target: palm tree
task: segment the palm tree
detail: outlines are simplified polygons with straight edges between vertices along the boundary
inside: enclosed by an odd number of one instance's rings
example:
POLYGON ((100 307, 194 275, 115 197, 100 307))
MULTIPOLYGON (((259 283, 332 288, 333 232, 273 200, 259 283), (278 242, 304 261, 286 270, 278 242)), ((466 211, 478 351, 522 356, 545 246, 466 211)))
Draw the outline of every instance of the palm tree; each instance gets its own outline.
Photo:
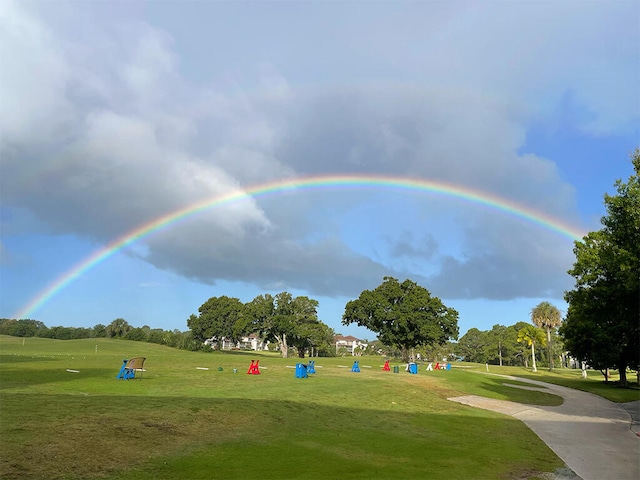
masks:
POLYGON ((547 337, 549 364, 549 371, 554 368, 552 353, 551 328, 555 329, 561 325, 561 314, 560 310, 550 303, 546 301, 542 302, 532 309, 531 314, 531 321, 537 326, 546 330, 547 337))
POLYGON ((543 330, 532 325, 528 325, 522 328, 518 333, 517 342, 525 342, 531 347, 532 355, 532 371, 537 372, 536 362, 535 357, 535 344, 545 345, 545 336, 543 330))

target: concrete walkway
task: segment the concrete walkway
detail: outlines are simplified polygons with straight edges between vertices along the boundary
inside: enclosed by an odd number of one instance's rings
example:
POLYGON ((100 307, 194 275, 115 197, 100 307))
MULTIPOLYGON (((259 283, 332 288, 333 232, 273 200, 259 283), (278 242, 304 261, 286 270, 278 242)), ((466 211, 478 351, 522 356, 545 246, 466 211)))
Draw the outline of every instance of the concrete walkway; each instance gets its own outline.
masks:
POLYGON ((525 387, 510 385, 516 388, 529 388, 554 394, 564 398, 564 404, 555 407, 527 405, 506 401, 490 399, 474 395, 451 398, 449 400, 472 406, 510 415, 522 421, 548 445, 566 464, 575 474, 564 475, 564 478, 580 478, 584 480, 640 480, 640 430, 636 417, 640 402, 631 402, 623 405, 612 402, 596 395, 556 385, 516 377, 496 375, 505 378, 505 385, 509 385, 508 380, 529 383, 538 387, 525 387))

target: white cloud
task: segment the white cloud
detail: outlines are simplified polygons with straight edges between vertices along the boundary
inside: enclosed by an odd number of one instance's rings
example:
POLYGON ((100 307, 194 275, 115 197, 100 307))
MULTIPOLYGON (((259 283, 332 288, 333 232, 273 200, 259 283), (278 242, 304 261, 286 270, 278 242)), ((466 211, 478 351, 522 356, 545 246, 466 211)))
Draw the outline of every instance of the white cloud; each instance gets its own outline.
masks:
POLYGON ((70 108, 63 93, 69 78, 69 70, 64 54, 53 34, 43 24, 32 17, 12 2, 3 2, 0 6, 0 58, 2 62, 2 70, 0 74, 0 86, 2 115, 0 115, 0 154, 5 154, 26 144, 55 141, 55 135, 61 133, 55 128, 70 119, 70 108))
MULTIPOLYGON (((579 127, 603 133, 635 121, 638 111, 621 100, 632 89, 633 67, 624 63, 635 51, 625 42, 609 57, 600 42, 611 45, 612 39, 593 35, 612 31, 623 7, 615 6, 613 13, 591 5, 585 9, 528 4, 523 7, 468 4, 453 7, 454 16, 440 4, 430 31, 414 19, 401 29, 408 15, 391 16, 407 48, 386 34, 358 36, 361 30, 340 29, 326 44, 351 37, 348 51, 333 50, 338 66, 361 54, 364 61, 347 72, 329 71, 324 85, 300 88, 291 80, 319 67, 300 44, 288 46, 293 63, 252 57, 252 93, 242 87, 242 75, 235 70, 228 81, 195 82, 185 77, 179 42, 167 31, 123 17, 117 28, 95 17, 94 28, 67 34, 61 20, 49 22, 16 4, 3 3, 0 52, 7 67, 0 76, 1 187, 4 205, 31 212, 56 231, 106 242, 167 213, 256 184, 301 175, 344 173, 370 173, 440 180, 496 194, 566 220, 577 214, 572 186, 562 179, 553 160, 519 152, 525 141, 528 122, 552 110, 554 100, 569 91, 595 116, 579 127), (400 73, 373 85, 343 85, 341 75, 365 75, 377 62, 400 73), (414 79, 411 86, 401 80, 404 74, 414 79), (594 31, 576 28, 580 21, 594 31)), ((399 231, 416 232, 393 240, 387 232, 360 232, 362 249, 351 248, 342 219, 359 204, 366 210, 368 195, 313 196, 304 192, 238 201, 207 211, 145 240, 147 248, 134 252, 156 266, 205 283, 223 279, 262 285, 283 285, 324 295, 349 295, 378 284, 384 274, 419 277, 435 284, 446 298, 508 298, 561 292, 570 255, 556 253, 557 238, 504 216, 491 216, 424 198, 410 199, 421 222, 390 210, 370 213, 383 221, 397 215, 399 231), (436 208, 455 212, 456 231, 441 236, 446 222, 430 212, 436 208), (455 243, 457 253, 446 250, 455 243)), ((210 43, 233 51, 247 46, 220 43, 212 29, 210 43)), ((81 14, 91 18, 90 6, 81 14)), ((329 58, 329 49, 317 57, 329 58)))

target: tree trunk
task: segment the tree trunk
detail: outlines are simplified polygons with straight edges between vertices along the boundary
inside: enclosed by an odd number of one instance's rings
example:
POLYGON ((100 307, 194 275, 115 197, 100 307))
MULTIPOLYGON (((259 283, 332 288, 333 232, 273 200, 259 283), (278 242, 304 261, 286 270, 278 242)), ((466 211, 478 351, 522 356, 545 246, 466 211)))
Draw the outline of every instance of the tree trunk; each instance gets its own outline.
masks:
POLYGON ((502 366, 503 364, 501 348, 501 343, 499 340, 499 365, 502 366))
POLYGON ((622 367, 619 371, 619 382, 622 387, 627 387, 626 368, 627 367, 622 367))
POLYGON ((532 358, 532 370, 533 372, 537 372, 536 361, 535 356, 535 352, 534 343, 531 344, 532 358))
POLYGON ((276 336, 276 340, 277 342, 283 358, 288 358, 288 347, 286 341, 286 334, 282 334, 282 337, 276 336))
POLYGON ((298 351, 298 357, 301 358, 305 358, 305 350, 299 348, 298 351))
POLYGON ((554 369, 554 365, 552 353, 552 347, 550 331, 550 327, 548 326, 546 327, 547 333, 547 345, 548 349, 549 365, 549 369, 550 371, 554 369))
POLYGON ((625 387, 626 389, 627 385, 626 368, 626 364, 622 363, 619 367, 619 382, 620 386, 625 387))
POLYGON ((403 346, 401 350, 401 358, 403 362, 408 362, 409 360, 409 352, 407 348, 403 346))

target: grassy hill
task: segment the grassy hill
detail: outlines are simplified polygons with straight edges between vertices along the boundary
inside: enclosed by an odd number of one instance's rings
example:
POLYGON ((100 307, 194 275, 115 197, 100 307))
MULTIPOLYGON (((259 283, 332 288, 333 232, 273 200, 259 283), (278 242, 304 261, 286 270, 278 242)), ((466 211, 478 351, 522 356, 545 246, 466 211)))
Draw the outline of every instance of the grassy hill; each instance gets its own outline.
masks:
POLYGON ((472 372, 485 366, 428 372, 422 366, 417 374, 382 372, 383 358, 367 357, 360 358, 361 373, 350 372, 351 358, 316 358, 316 374, 306 379, 295 379, 295 358, 283 359, 273 354, 250 352, 210 353, 182 351, 152 344, 110 339, 56 340, 0 336, 0 477, 4 479, 233 479, 436 478, 459 479, 526 479, 564 466, 554 453, 519 420, 451 402, 446 398, 470 393, 532 404, 558 405, 562 399, 550 394, 503 387, 501 379, 472 372), (127 381, 115 379, 123 360, 135 356, 147 357, 143 377, 127 381), (252 359, 260 361, 261 375, 246 375, 252 359))

